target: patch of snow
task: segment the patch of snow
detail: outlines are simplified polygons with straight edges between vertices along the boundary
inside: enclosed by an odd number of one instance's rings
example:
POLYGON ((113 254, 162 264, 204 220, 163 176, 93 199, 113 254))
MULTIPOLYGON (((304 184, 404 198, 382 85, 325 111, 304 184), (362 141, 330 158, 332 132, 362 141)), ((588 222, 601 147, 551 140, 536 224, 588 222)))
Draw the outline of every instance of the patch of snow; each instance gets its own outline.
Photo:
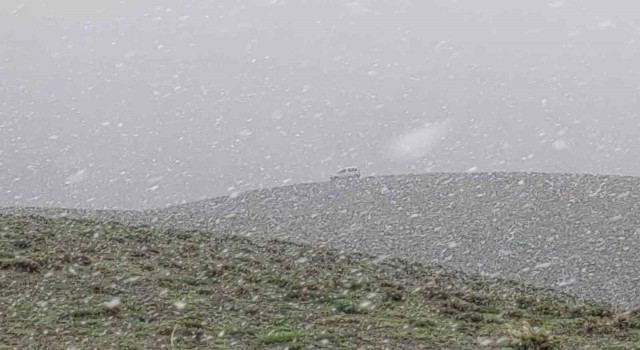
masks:
POLYGON ((616 27, 616 23, 614 21, 610 20, 606 20, 598 24, 598 28, 602 30, 607 29, 614 28, 616 27))
POLYGON ((116 308, 121 305, 121 299, 117 297, 115 297, 110 301, 103 304, 107 309, 112 309, 116 308))
POLYGON ((186 302, 182 301, 177 301, 173 303, 174 307, 175 307, 179 310, 183 310, 186 306, 186 302))
POLYGON ((564 4, 564 2, 562 1, 557 1, 555 2, 550 3, 547 5, 551 8, 559 8, 563 6, 564 4))
POLYGON ((545 262, 547 263, 542 263, 535 266, 534 269, 540 269, 547 268, 553 265, 553 263, 549 262, 545 262))
POLYGON ((394 159, 402 161, 409 161, 418 159, 424 157, 433 152, 434 149, 443 139, 447 135, 450 122, 448 120, 440 123, 426 123, 422 128, 412 131, 394 139, 391 143, 389 149, 389 153, 394 159))
POLYGON ((555 149, 559 151, 566 149, 568 147, 566 141, 562 139, 561 139, 554 141, 552 145, 554 148, 555 149))
POLYGON ((86 169, 82 169, 77 172, 69 176, 65 181, 65 185, 70 185, 82 182, 86 179, 86 169))

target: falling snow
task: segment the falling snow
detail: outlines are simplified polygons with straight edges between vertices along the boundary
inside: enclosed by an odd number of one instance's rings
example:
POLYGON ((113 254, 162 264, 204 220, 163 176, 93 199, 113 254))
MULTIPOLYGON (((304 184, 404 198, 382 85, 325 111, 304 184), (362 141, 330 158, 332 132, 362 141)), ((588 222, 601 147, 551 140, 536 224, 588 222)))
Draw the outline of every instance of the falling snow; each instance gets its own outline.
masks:
MULTIPOLYGON (((10 29, 0 44, 0 211, 41 210, 60 220, 81 217, 169 229, 180 242, 192 242, 198 234, 179 231, 195 229, 259 240, 279 239, 323 246, 316 251, 284 258, 271 282, 291 286, 290 310, 320 291, 314 284, 323 278, 310 274, 307 281, 287 281, 287 272, 321 266, 330 249, 342 250, 336 261, 348 261, 354 252, 370 254, 377 269, 396 258, 443 265, 487 278, 497 277, 528 282, 586 297, 640 307, 635 285, 640 269, 637 203, 640 193, 639 133, 640 63, 637 57, 640 28, 631 0, 603 5, 593 0, 528 2, 309 0, 304 5, 288 0, 232 1, 104 1, 97 7, 80 2, 49 6, 40 1, 8 4, 0 22, 10 29), (337 173, 346 167, 357 167, 357 172, 337 173)), ((138 313, 137 307, 121 289, 135 288, 152 276, 173 287, 152 289, 153 302, 176 315, 189 316, 202 301, 176 294, 172 284, 183 279, 194 285, 212 280, 224 286, 224 294, 200 289, 197 298, 215 295, 223 309, 227 293, 236 292, 255 306, 269 299, 250 288, 250 271, 235 281, 224 279, 236 266, 216 265, 185 268, 181 255, 215 248, 215 239, 177 251, 153 245, 155 239, 135 234, 109 235, 110 224, 86 230, 76 239, 92 242, 86 252, 71 245, 48 255, 43 250, 27 254, 43 232, 21 223, 20 234, 3 253, 1 278, 30 272, 27 294, 39 312, 24 319, 39 319, 61 302, 45 295, 53 281, 81 281, 91 295, 67 302, 75 323, 92 322, 79 316, 100 312, 105 327, 138 313), (137 269, 101 276, 107 262, 91 255, 92 249, 130 239, 120 254, 141 261, 137 269), (160 255, 163 263, 148 263, 160 255)), ((344 303, 332 308, 359 315, 379 311, 381 298, 403 300, 391 290, 358 292, 356 287, 368 283, 361 268, 334 282, 344 303)), ((166 320, 167 347, 183 346, 189 337, 201 342, 209 336, 234 348, 237 333, 212 327, 206 333, 189 334, 182 323, 166 320)), ((65 319, 53 328, 34 327, 30 337, 62 337, 65 319)), ((220 251, 213 254, 261 265, 252 252, 220 251)), ((512 341, 475 335, 468 339, 477 346, 497 347, 512 341)), ((134 326, 130 324, 104 334, 130 337, 134 326)), ((313 342, 333 347, 333 337, 318 334, 313 342)), ((458 333, 465 323, 453 322, 441 326, 458 333)), ((416 327, 407 321, 402 332, 410 335, 416 327)), ((17 228, 0 226, 0 238, 17 228)), ((295 331, 284 330, 278 336, 295 338, 295 331)), ((47 244, 56 244, 56 234, 46 237, 47 244)))

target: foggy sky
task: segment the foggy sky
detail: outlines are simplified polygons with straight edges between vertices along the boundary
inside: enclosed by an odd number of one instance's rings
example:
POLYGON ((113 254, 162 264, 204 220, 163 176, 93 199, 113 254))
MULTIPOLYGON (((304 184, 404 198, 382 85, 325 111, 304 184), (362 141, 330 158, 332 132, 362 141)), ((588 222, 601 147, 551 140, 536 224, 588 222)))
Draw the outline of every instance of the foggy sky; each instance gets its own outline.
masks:
POLYGON ((141 209, 206 198, 256 188, 310 181, 324 181, 342 166, 358 165, 364 176, 441 171, 534 171, 640 175, 640 119, 638 113, 640 58, 640 4, 630 1, 393 0, 236 0, 21 1, 5 0, 0 5, 0 205, 50 206, 141 209))

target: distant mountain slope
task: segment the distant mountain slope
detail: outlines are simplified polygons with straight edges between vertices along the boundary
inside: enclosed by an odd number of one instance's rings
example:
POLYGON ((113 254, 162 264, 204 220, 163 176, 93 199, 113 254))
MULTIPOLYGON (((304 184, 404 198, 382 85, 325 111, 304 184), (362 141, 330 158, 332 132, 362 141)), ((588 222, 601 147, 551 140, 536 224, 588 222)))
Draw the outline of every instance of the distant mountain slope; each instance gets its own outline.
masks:
POLYGON ((350 216, 355 211, 357 217, 374 215, 378 218, 411 219, 416 224, 420 224, 422 218, 437 216, 443 219, 465 217, 474 221, 482 217, 489 218, 494 222, 512 221, 517 218, 529 221, 539 218, 549 219, 558 216, 569 220, 578 219, 582 222, 601 222, 608 219, 629 224, 637 221, 633 214, 638 208, 637 202, 640 197, 640 178, 632 177, 530 173, 472 173, 468 174, 435 174, 371 177, 354 182, 301 184, 247 192, 230 197, 223 197, 145 212, 163 216, 170 215, 187 217, 194 225, 213 224, 212 219, 219 225, 229 224, 234 225, 267 216, 272 217, 276 214, 286 217, 309 215, 317 217, 322 213, 336 217, 350 216))

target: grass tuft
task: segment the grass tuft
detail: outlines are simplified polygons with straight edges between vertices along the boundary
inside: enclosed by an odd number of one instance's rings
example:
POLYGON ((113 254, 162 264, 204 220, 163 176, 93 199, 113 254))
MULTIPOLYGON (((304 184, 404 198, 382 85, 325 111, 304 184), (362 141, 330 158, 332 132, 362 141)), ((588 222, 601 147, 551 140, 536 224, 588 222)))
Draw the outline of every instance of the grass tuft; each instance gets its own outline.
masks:
POLYGON ((265 335, 258 338, 259 343, 266 344, 289 342, 295 341, 303 336, 300 333, 295 331, 281 330, 276 331, 272 331, 265 335))

